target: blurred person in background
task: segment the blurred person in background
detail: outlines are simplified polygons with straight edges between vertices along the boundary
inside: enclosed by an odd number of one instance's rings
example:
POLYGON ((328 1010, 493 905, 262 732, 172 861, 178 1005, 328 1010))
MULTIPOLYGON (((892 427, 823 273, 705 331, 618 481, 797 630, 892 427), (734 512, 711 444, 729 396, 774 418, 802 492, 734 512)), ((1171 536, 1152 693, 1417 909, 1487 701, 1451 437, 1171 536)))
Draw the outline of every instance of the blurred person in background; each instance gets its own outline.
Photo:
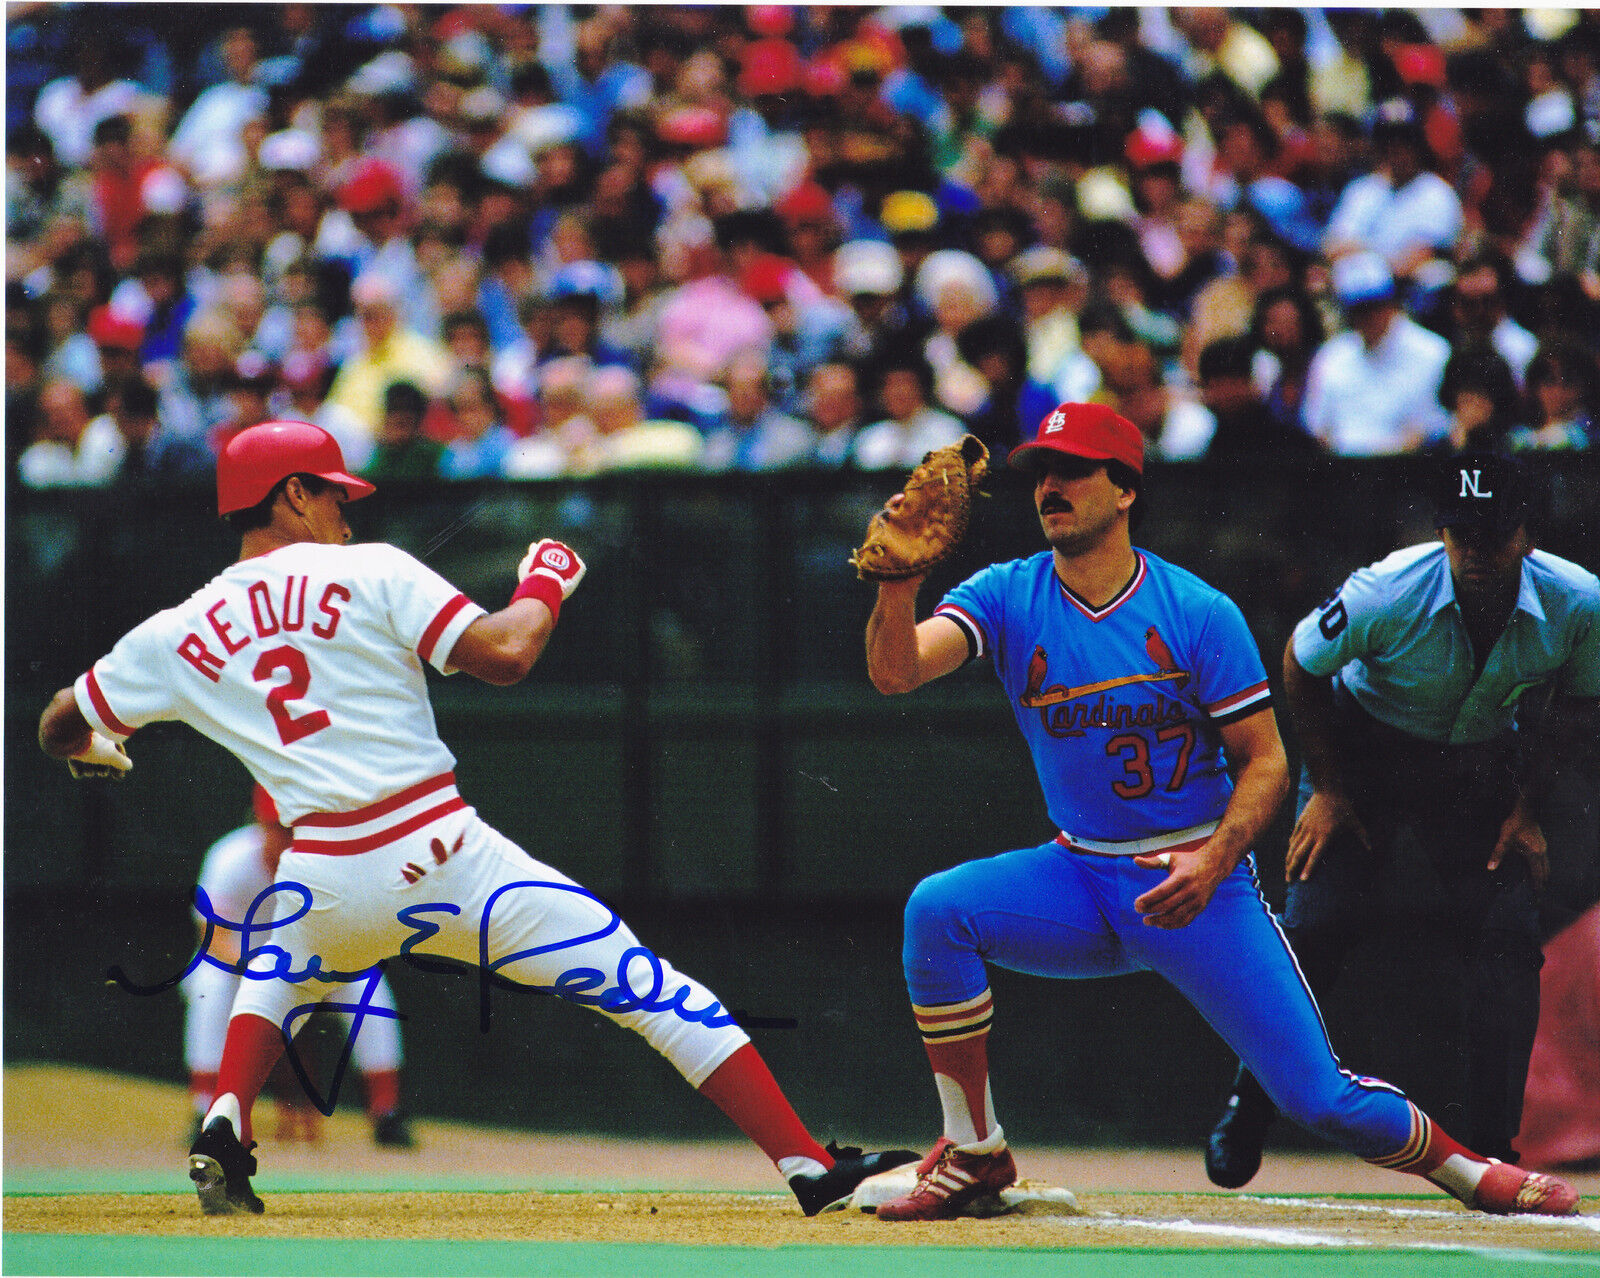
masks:
POLYGON ((743 352, 732 360, 721 381, 728 400, 726 416, 707 433, 702 463, 707 470, 765 471, 799 464, 807 458, 816 440, 812 429, 804 422, 780 409, 773 403, 771 375, 765 357, 759 352, 743 352))
POLYGON ((583 393, 594 432, 592 440, 578 452, 574 465, 579 474, 641 469, 698 469, 702 463, 704 440, 697 428, 681 421, 646 418, 640 379, 628 368, 613 365, 594 368, 586 377, 583 393))
POLYGON ((925 360, 913 349, 906 349, 898 358, 891 356, 878 366, 875 398, 883 418, 860 429, 852 449, 855 467, 865 470, 908 470, 916 466, 927 452, 959 441, 967 430, 961 419, 932 406, 933 374, 925 360))
POLYGON ((1328 339, 1314 356, 1308 371, 1303 411, 1307 430, 1332 452, 1352 456, 1415 452, 1445 435, 1449 418, 1438 399, 1438 390, 1450 349, 1447 340, 1419 325, 1402 310, 1394 277, 1385 261, 1376 253, 1360 252, 1339 259, 1333 265, 1332 288, 1351 328, 1328 339))
POLYGON ((454 426, 439 462, 439 473, 443 478, 457 480, 502 477, 507 454, 517 438, 501 418, 491 379, 483 367, 467 366, 459 370, 450 382, 444 401, 454 426))
POLYGON ((1448 434, 1438 445, 1447 451, 1499 451, 1505 449, 1508 433, 1520 423, 1520 395, 1513 370, 1494 346, 1480 339, 1457 343, 1442 373, 1439 400, 1450 415, 1448 434))
POLYGON ((1596 389, 1600 382, 1593 353, 1581 343, 1570 339, 1555 339, 1540 346, 1527 368, 1528 421, 1510 432, 1506 442, 1515 451, 1588 450, 1595 442, 1596 389))
POLYGON ((1504 257, 1493 253, 1479 253, 1459 265, 1448 293, 1450 325, 1446 333, 1457 347, 1468 343, 1492 345, 1509 366, 1519 388, 1523 385, 1527 366, 1538 348, 1538 339, 1507 313, 1507 292, 1515 280, 1512 266, 1504 257))
POLYGON ((57 377, 46 381, 40 391, 34 441, 21 453, 17 464, 19 478, 26 487, 36 489, 63 487, 104 487, 113 480, 126 448, 113 422, 104 417, 92 418, 85 391, 70 379, 57 377))
POLYGON ((1028 349, 1028 376, 1037 383, 1049 388, 1060 402, 1087 402, 1100 384, 1099 370, 1082 349, 1077 317, 1087 299, 1089 278, 1085 265, 1060 249, 1039 245, 1021 252, 1011 263, 1010 272, 1017 288, 1028 349))
POLYGON ((804 400, 807 416, 816 433, 816 441, 810 456, 811 464, 828 469, 841 469, 851 462, 856 437, 862 425, 863 402, 857 373, 848 362, 835 361, 821 363, 813 369, 806 385, 804 400))
POLYGON ((391 277, 380 273, 362 275, 352 284, 350 296, 363 341, 360 351, 342 363, 328 393, 327 402, 346 411, 370 439, 382 417, 382 391, 390 382, 402 377, 415 381, 428 395, 442 395, 454 364, 447 349, 402 324, 399 295, 391 277))
POLYGON ((1254 352, 1253 375, 1269 411, 1281 427, 1306 432, 1303 410, 1306 381, 1312 358, 1325 341, 1326 333, 1322 311, 1303 288, 1288 286, 1264 292, 1254 308, 1249 335, 1254 352))
POLYGON ((371 458, 361 470, 361 476, 374 482, 391 481, 419 481, 439 478, 445 448, 443 443, 426 435, 422 428, 428 401, 422 390, 412 382, 400 380, 388 384, 384 392, 384 417, 376 434, 371 458))

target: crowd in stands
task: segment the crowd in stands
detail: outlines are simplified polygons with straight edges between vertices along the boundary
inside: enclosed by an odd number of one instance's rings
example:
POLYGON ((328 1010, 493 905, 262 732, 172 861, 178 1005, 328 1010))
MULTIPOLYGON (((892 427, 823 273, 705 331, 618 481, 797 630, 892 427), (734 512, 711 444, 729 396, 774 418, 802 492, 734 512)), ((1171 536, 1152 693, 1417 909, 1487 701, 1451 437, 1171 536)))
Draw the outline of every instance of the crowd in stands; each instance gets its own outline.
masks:
POLYGON ((1062 399, 1107 402, 1145 430, 1153 458, 1391 454, 1479 447, 1582 450, 1594 439, 1600 307, 1600 13, 1576 10, 721 6, 17 4, 7 6, 6 465, 28 487, 202 481, 231 433, 271 417, 315 420, 338 437, 352 466, 377 479, 587 476, 623 468, 754 471, 793 466, 900 470, 969 430, 1002 454, 1062 399))

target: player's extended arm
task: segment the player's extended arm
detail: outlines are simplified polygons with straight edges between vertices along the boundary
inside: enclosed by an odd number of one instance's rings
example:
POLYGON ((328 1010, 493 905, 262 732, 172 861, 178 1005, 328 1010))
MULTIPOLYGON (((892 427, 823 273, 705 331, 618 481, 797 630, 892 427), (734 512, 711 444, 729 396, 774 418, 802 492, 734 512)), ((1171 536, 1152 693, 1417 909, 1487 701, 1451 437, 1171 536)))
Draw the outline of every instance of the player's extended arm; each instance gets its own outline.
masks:
POLYGON ((534 543, 519 567, 519 584, 506 608, 477 618, 459 637, 450 653, 449 665, 493 685, 506 686, 523 680, 542 653, 556 624, 563 601, 573 593, 586 571, 586 565, 569 547, 550 538, 534 543))
POLYGON ((121 745, 95 731, 78 706, 73 689, 69 687, 57 692, 41 716, 38 732, 39 743, 44 752, 52 757, 66 760, 75 778, 121 777, 132 767, 131 761, 121 745))
POLYGON ((867 672, 876 689, 887 695, 907 693, 934 679, 947 675, 964 664, 969 655, 968 640, 957 624, 941 616, 916 623, 916 599, 923 577, 879 583, 877 600, 866 629, 867 672))
POLYGON ((1219 885, 1249 851, 1278 810, 1289 788, 1287 759, 1273 711, 1268 707, 1222 728, 1223 747, 1232 767, 1235 788, 1214 834, 1193 851, 1135 857, 1135 863, 1147 868, 1168 868, 1168 876, 1133 902, 1147 925, 1170 929, 1185 927, 1201 913, 1219 885))
POLYGON ((1349 829, 1362 843, 1370 846, 1369 838, 1347 794, 1333 726, 1333 700, 1331 679, 1314 676, 1301 665, 1294 653, 1292 638, 1284 653, 1285 692, 1291 722, 1300 743, 1314 792, 1292 830, 1286 857, 1285 880, 1308 880, 1329 840, 1341 829, 1349 829))

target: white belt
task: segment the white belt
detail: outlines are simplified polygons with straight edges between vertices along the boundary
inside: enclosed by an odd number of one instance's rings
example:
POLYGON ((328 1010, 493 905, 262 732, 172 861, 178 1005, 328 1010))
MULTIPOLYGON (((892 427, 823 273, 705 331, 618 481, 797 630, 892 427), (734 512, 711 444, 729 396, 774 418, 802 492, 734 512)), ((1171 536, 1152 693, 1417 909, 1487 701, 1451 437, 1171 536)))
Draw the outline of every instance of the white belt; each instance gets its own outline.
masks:
POLYGON ((1089 839, 1062 831, 1054 841, 1072 850, 1103 856, 1140 856, 1162 851, 1186 850, 1202 845, 1218 827, 1219 821, 1212 821, 1181 830, 1136 840, 1122 841, 1106 841, 1089 839))

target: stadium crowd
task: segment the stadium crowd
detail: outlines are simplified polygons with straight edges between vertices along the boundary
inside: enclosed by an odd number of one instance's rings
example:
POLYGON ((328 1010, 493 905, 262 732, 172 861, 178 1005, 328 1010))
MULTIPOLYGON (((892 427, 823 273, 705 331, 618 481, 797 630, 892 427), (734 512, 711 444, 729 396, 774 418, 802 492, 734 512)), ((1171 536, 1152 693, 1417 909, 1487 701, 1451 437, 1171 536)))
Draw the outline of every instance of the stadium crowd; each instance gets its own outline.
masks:
POLYGON ((903 468, 967 430, 1004 452, 1061 399, 1104 401, 1139 425, 1157 459, 1308 453, 1370 455, 1480 447, 1587 449, 1593 436, 1600 306, 1600 15, 1580 10, 708 6, 13 5, 7 6, 7 467, 28 487, 200 481, 231 432, 277 416, 317 421, 336 435, 353 465, 373 478, 550 478, 634 467, 751 471, 786 466, 903 468))

